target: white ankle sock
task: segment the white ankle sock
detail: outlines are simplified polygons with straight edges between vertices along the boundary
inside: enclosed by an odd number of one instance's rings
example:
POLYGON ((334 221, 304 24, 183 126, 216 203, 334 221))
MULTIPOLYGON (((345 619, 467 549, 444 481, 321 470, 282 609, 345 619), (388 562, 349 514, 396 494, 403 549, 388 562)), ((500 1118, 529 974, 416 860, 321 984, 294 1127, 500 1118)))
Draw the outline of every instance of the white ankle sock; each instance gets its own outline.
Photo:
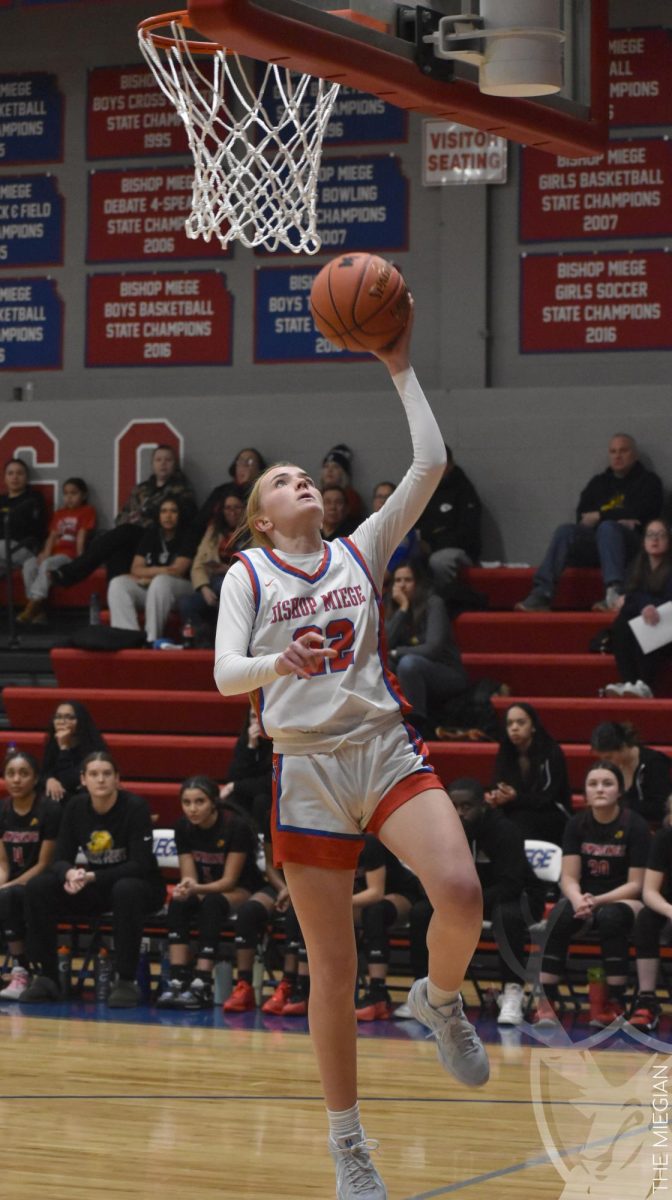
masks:
POLYGON ((346 1110, 336 1111, 327 1110, 330 1136, 334 1140, 345 1146, 350 1146, 364 1139, 364 1134, 360 1120, 359 1105, 357 1101, 354 1106, 346 1110))
POLYGON ((437 986, 428 978, 427 983, 427 995, 428 1001, 432 1008, 439 1009, 453 1004, 459 995, 459 990, 447 991, 442 989, 437 986))

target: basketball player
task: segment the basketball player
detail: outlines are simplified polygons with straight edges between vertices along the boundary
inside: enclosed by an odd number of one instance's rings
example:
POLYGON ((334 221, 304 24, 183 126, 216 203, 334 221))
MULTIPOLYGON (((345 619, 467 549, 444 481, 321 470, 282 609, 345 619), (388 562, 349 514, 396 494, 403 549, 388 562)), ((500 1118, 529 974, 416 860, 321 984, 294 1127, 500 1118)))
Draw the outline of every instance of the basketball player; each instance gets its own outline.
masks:
POLYGON ((281 865, 306 943, 311 977, 309 1019, 328 1112, 329 1145, 336 1167, 338 1200, 385 1200, 387 1192, 369 1154, 357 1104, 355 988, 356 954, 352 915, 353 870, 369 830, 420 877, 435 911, 428 932, 429 976, 415 982, 407 1000, 413 1016, 432 1030, 441 1063, 464 1085, 485 1084, 490 1070, 485 1050, 463 1013, 459 988, 481 930, 482 900, 478 879, 459 818, 426 757, 426 747, 403 719, 404 701, 385 666, 379 591, 389 556, 420 515, 442 476, 445 460, 444 440, 409 362, 411 321, 393 345, 376 355, 388 368, 407 414, 414 452, 411 468, 383 508, 364 521, 350 537, 326 543, 321 539, 322 499, 313 481, 298 465, 277 464, 261 474, 248 499, 247 519, 255 547, 241 553, 226 577, 221 596, 216 645, 215 679, 222 695, 256 692, 263 729, 275 744, 272 832, 276 864, 281 865))

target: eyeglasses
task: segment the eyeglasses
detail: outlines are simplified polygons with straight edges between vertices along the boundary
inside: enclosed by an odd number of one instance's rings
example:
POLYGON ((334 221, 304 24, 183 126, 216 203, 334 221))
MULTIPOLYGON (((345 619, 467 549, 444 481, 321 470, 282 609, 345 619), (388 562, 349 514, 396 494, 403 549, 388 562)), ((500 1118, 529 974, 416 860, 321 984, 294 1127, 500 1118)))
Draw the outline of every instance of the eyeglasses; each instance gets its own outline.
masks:
POLYGON ((656 539, 667 538, 668 534, 664 531, 652 531, 654 532, 647 531, 645 534, 645 538, 652 539, 656 539))
POLYGON ((256 457, 252 456, 246 457, 240 456, 236 458, 236 464, 245 465, 256 465, 257 461, 256 457))

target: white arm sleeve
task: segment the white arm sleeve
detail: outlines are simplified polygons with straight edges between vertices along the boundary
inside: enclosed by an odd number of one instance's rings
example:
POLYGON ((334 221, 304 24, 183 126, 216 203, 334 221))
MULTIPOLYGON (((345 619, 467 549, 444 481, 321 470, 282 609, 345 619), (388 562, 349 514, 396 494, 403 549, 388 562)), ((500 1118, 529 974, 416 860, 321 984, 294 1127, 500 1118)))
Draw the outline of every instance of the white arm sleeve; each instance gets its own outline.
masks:
POLYGON ((249 647, 255 616, 255 604, 247 571, 241 562, 235 562, 228 571, 221 592, 216 636, 214 677, 218 690, 224 695, 235 695, 248 692, 268 684, 278 678, 274 665, 278 654, 249 657, 249 647))
POLYGON ((446 463, 445 444, 433 413, 412 368, 392 377, 406 412, 413 446, 413 461, 403 479, 379 512, 373 514, 358 527, 351 539, 359 548, 370 568, 377 587, 382 588, 385 568, 393 552, 410 529, 414 527, 441 479, 446 463))

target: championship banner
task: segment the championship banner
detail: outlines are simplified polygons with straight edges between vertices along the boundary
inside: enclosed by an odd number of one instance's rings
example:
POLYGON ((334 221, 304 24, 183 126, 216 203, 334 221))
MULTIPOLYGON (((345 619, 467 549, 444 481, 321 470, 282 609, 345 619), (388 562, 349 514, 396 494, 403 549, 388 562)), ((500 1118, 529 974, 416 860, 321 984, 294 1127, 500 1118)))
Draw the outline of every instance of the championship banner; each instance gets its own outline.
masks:
POLYGON ((215 271, 164 273, 102 274, 89 276, 87 294, 86 367, 230 365, 231 360, 233 303, 223 274, 215 271))
POLYGON ((597 351, 667 350, 672 348, 672 253, 660 250, 595 254, 523 255, 521 259, 521 300, 520 353, 551 353, 597 351))
POLYGON ((672 78, 672 29, 646 27, 633 29, 611 30, 609 40, 609 72, 610 122, 613 127, 635 127, 672 125, 672 90, 669 83, 672 78))
POLYGON ((218 259, 231 256, 231 248, 223 250, 216 238, 207 243, 204 238, 190 239, 185 232, 185 220, 191 209, 193 171, 182 164, 165 167, 90 171, 89 178, 87 261, 92 263, 171 259, 218 259))
POLYGON ((160 89, 150 69, 142 65, 124 67, 105 67, 91 69, 88 74, 87 101, 87 155, 88 159, 145 158, 149 155, 163 156, 189 154, 183 123, 173 105, 160 89))
MULTIPOLYGON (((405 111, 379 98, 342 85, 332 109, 323 142, 324 146, 337 147, 382 143, 403 142, 408 141, 408 117, 405 111)), ((285 110, 285 104, 276 85, 266 105, 274 120, 279 123, 285 110)), ((303 109, 307 118, 314 111, 314 99, 320 83, 314 78, 308 87, 303 109)), ((261 89, 265 64, 257 63, 257 91, 261 89)))
POLYGON ((433 186, 499 183, 505 183, 507 179, 507 154, 508 144, 506 139, 453 122, 433 119, 423 121, 423 148, 422 181, 424 186, 433 186))
POLYGON ((611 142, 607 154, 579 160, 552 157, 539 151, 523 148, 520 189, 520 240, 557 242, 567 240, 623 239, 668 236, 672 231, 672 144, 666 139, 649 138, 637 140, 611 142))
POLYGON ((63 305, 54 280, 47 278, 0 278, 0 370, 24 370, 56 369, 62 367, 63 318, 63 305))
POLYGON ((58 190, 58 183, 53 175, 0 176, 0 268, 7 267, 59 265, 63 262, 64 201, 58 190))
POLYGON ((354 354, 336 347, 315 328, 310 311, 309 296, 314 279, 321 267, 302 267, 259 268, 255 271, 254 328, 254 363, 349 361, 355 362, 371 358, 370 354, 354 354))
POLYGON ((63 126, 64 102, 55 74, 35 73, 0 75, 0 162, 2 167, 47 162, 60 162, 63 158, 63 126))

